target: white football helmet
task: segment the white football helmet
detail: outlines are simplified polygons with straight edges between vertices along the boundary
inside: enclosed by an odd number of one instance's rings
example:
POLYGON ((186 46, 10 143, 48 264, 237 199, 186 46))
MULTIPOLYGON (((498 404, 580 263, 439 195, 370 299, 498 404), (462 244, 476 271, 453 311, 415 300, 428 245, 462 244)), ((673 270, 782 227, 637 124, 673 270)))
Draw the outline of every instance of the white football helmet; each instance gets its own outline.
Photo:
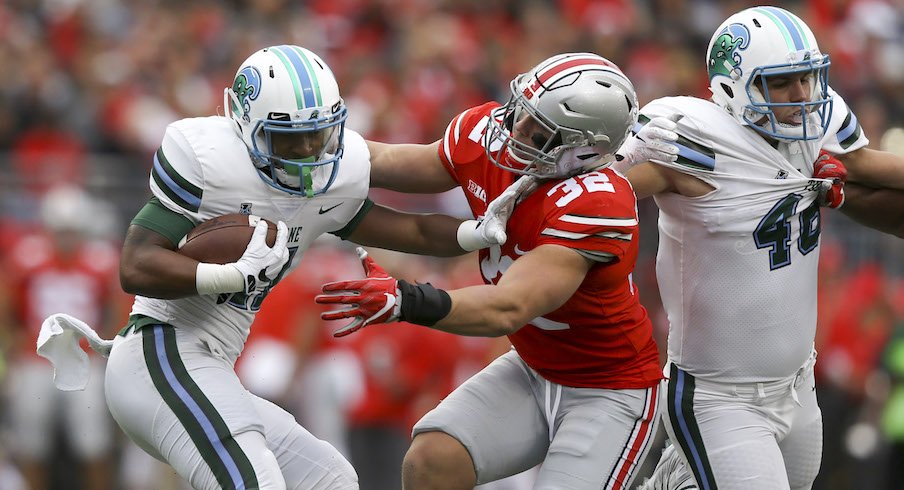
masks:
POLYGON ((317 55, 301 46, 281 45, 261 49, 246 59, 238 69, 232 85, 224 90, 224 105, 228 116, 236 122, 258 173, 267 184, 288 193, 310 197, 326 192, 335 179, 344 148, 344 127, 348 113, 334 76, 327 64, 317 55), (292 154, 277 154, 280 149, 285 153, 287 146, 292 154), (301 153, 300 148, 308 149, 310 154, 301 153))
POLYGON ((821 53, 811 30, 799 17, 781 8, 764 6, 746 9, 731 16, 718 27, 709 44, 707 56, 707 69, 714 102, 729 112, 736 120, 770 137, 785 140, 814 140, 823 136, 831 115, 832 99, 828 91, 829 56, 821 53), (801 102, 777 103, 770 100, 766 77, 808 72, 812 74, 812 91, 808 101, 801 102), (777 120, 772 108, 781 106, 801 108, 802 125, 785 124, 777 120))
POLYGON ((548 58, 526 73, 516 77, 510 84, 511 98, 507 103, 492 112, 484 138, 484 146, 489 159, 498 166, 515 173, 535 175, 542 178, 562 178, 593 169, 602 168, 614 162, 614 153, 624 142, 637 119, 638 103, 633 85, 615 64, 595 54, 589 53, 565 53, 548 58), (512 128, 524 117, 531 117, 552 135, 541 145, 517 141, 512 128))
POLYGON ((92 222, 95 217, 95 210, 93 201, 89 194, 79 187, 70 185, 62 185, 49 190, 41 200, 40 214, 43 225, 51 232, 75 232, 85 234, 89 233, 92 227, 92 222))

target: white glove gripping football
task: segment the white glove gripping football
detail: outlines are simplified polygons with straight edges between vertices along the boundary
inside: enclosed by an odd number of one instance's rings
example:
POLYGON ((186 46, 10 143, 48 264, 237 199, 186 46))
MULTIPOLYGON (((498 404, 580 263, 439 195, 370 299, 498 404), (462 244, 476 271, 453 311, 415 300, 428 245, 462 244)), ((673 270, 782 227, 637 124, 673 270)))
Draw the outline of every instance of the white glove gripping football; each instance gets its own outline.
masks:
POLYGON ((680 149, 673 142, 677 141, 679 135, 674 131, 677 127, 676 122, 666 117, 657 117, 652 119, 635 135, 628 138, 616 153, 617 162, 614 167, 621 172, 625 172, 634 165, 648 161, 663 163, 668 163, 676 161, 680 149))
POLYGON ((270 283, 279 273, 288 260, 289 252, 287 247, 288 231, 286 224, 282 221, 277 222, 277 234, 273 248, 266 245, 266 237, 268 226, 266 222, 261 219, 257 224, 247 247, 241 258, 236 262, 229 264, 236 268, 242 275, 244 282, 243 292, 246 296, 246 306, 250 306, 256 297, 266 290, 270 283))
POLYGON ((471 251, 505 243, 507 236, 505 231, 508 219, 511 215, 516 204, 535 190, 538 185, 539 181, 534 175, 524 175, 513 183, 488 205, 486 212, 479 220, 469 220, 462 222, 458 230, 457 236, 459 244, 463 250, 471 251))

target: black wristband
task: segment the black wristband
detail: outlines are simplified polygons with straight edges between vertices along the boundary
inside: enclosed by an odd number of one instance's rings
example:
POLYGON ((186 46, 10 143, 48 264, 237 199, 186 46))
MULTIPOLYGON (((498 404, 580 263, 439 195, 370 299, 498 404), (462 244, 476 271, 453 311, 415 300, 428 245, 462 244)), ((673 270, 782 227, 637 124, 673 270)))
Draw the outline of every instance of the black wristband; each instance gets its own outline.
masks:
POLYGON ((446 291, 434 287, 428 283, 423 284, 417 283, 413 285, 403 280, 399 280, 398 285, 401 295, 401 304, 399 320, 420 325, 431 326, 447 316, 451 309, 451 299, 446 291))

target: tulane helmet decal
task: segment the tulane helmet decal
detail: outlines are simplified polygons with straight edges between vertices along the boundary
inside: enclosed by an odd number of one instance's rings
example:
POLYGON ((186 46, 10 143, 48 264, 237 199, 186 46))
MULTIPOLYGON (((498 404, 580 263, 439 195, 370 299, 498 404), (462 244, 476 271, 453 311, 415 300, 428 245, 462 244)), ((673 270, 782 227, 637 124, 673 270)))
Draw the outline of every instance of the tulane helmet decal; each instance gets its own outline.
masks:
POLYGON ((253 66, 245 66, 238 74, 235 78, 232 89, 242 106, 241 108, 237 107, 233 107, 233 113, 240 114, 245 121, 250 121, 250 101, 258 98, 261 88, 261 77, 257 68, 253 66))
POLYGON ((723 29, 717 36, 711 48, 708 61, 708 72, 710 80, 717 76, 732 76, 733 72, 735 77, 744 76, 741 68, 742 56, 738 51, 746 50, 750 42, 750 34, 746 26, 739 24, 731 24, 723 29))

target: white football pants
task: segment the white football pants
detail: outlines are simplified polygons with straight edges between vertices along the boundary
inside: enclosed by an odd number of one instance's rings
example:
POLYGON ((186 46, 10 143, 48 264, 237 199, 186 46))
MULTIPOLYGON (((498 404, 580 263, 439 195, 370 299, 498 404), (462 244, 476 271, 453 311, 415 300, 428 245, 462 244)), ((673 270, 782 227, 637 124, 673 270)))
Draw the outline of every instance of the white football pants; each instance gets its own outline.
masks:
POLYGON ((107 365, 105 384, 107 403, 114 418, 129 437, 151 455, 169 464, 196 489, 310 489, 325 490, 358 489, 357 477, 351 465, 329 444, 314 437, 294 420, 292 415, 270 402, 248 392, 241 384, 230 361, 220 354, 215 340, 202 339, 190 332, 190 328, 177 328, 167 325, 148 325, 137 332, 133 330, 123 337, 117 337, 107 365))
POLYGON ((694 377, 668 362, 664 371, 668 375, 667 388, 662 390, 664 425, 672 442, 694 475, 701 490, 759 490, 763 489, 786 490, 805 490, 811 487, 820 467, 822 447, 822 419, 816 396, 813 370, 815 351, 794 376, 776 382, 736 384, 719 383, 694 377))

